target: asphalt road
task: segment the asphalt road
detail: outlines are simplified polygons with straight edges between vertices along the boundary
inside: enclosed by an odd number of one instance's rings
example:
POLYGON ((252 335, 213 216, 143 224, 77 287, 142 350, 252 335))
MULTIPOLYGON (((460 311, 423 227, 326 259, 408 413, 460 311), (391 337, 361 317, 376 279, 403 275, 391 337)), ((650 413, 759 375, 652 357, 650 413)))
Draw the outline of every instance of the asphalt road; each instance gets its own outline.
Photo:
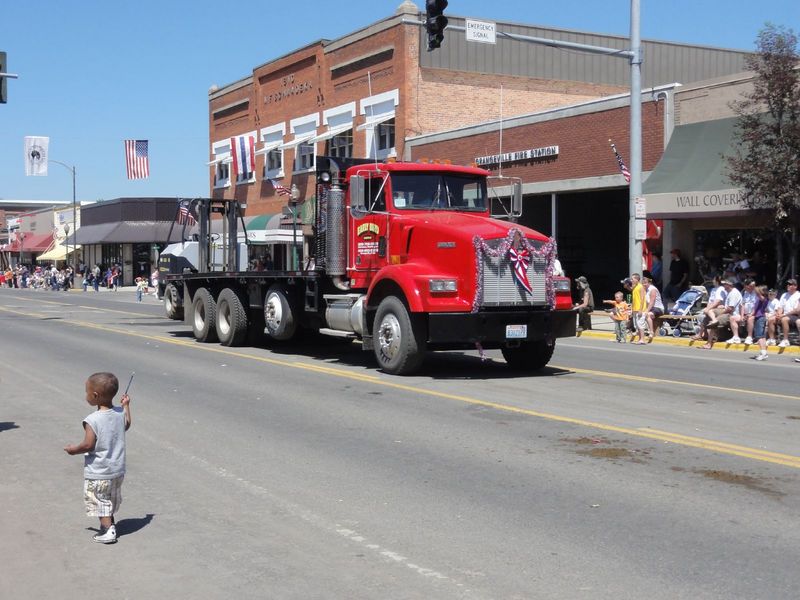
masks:
POLYGON ((536 377, 510 373, 497 352, 482 362, 475 352, 433 354, 420 376, 401 378, 382 375, 358 345, 325 340, 291 347, 231 348, 196 343, 184 323, 165 320, 153 299, 137 304, 131 292, 61 293, 0 289, 0 474, 0 565, 0 598, 82 598, 100 589, 121 598, 468 598, 795 599, 800 597, 800 399, 796 384, 800 366, 781 356, 760 364, 740 354, 658 346, 637 347, 584 338, 560 342, 550 366, 536 377), (95 520, 83 516, 81 458, 65 455, 62 446, 81 440, 84 378, 97 370, 112 370, 123 380, 135 370, 132 398, 133 426, 128 435, 128 467, 116 546, 91 543, 95 520))

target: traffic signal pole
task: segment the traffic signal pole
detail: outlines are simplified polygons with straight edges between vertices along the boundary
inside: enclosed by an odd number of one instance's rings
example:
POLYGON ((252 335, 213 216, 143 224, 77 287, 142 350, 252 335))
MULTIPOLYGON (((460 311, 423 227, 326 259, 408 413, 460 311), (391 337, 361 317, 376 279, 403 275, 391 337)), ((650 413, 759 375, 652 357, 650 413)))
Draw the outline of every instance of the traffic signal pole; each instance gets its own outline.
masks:
MULTIPOLYGON (((641 90, 641 69, 642 61, 640 27, 640 0, 631 0, 630 21, 630 49, 624 50, 617 49, 497 31, 496 37, 553 47, 573 50, 624 59, 630 61, 630 167, 631 179, 629 187, 629 229, 628 252, 629 273, 642 273, 642 241, 636 239, 636 199, 641 196, 642 182, 642 159, 641 90)), ((447 29, 455 31, 466 31, 466 27, 447 25, 447 29)), ((427 27, 427 22, 403 19, 403 23, 420 24, 427 27)))

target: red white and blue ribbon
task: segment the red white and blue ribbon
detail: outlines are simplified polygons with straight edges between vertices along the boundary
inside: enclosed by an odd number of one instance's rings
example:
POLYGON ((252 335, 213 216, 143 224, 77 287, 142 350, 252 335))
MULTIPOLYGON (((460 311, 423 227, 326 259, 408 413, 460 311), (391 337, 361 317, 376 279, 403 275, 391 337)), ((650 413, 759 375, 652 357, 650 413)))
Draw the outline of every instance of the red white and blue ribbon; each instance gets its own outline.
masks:
POLYGON ((530 254, 524 248, 518 251, 514 247, 510 247, 508 251, 511 262, 513 266, 513 270, 516 281, 530 294, 534 293, 528 279, 528 270, 531 260, 530 254))

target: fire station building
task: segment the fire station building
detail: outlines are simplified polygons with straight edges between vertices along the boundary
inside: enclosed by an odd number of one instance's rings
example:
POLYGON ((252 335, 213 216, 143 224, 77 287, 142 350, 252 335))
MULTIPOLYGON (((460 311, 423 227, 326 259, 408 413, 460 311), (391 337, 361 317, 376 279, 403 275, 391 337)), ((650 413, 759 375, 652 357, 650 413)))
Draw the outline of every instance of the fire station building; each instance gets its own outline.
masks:
MULTIPOLYGON (((605 262, 619 255, 621 273, 625 271, 628 209, 627 192, 607 140, 612 139, 624 157, 628 156, 628 116, 629 66, 626 60, 560 50, 499 37, 496 44, 467 42, 463 33, 447 29, 441 49, 427 53, 423 12, 410 0, 404 1, 391 16, 335 40, 319 40, 260 65, 243 79, 209 91, 209 187, 213 198, 235 198, 246 203, 246 222, 263 227, 286 226, 286 218, 278 216, 295 195, 303 224, 311 223, 315 199, 314 164, 318 155, 399 160, 448 159, 465 165, 477 162, 489 168, 524 176, 526 199, 523 221, 547 233, 558 233, 560 253, 570 274, 610 273, 616 266, 605 262), (240 136, 254 139, 255 169, 233 175, 231 139, 240 136), (513 160, 492 158, 509 152, 513 160), (596 253, 602 240, 603 255, 596 253)), ((742 71, 744 52, 644 40, 643 85, 651 89, 644 103, 644 169, 652 169, 665 147, 665 127, 671 128, 666 99, 673 91, 672 82, 687 83, 742 71)), ((625 49, 629 41, 622 37, 497 22, 498 31, 625 49)), ((450 25, 463 26, 466 19, 448 14, 450 25)))

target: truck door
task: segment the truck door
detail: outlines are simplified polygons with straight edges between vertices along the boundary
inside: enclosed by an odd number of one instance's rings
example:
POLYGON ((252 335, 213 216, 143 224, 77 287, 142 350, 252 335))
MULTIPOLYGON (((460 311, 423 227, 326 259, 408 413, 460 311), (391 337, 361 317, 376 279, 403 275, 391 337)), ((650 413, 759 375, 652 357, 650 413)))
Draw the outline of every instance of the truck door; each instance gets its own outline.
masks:
POLYGON ((386 209, 387 176, 373 173, 363 173, 365 180, 364 190, 368 211, 358 213, 354 211, 351 218, 350 253, 352 260, 351 268, 355 270, 356 276, 367 280, 388 263, 388 216, 386 209))

